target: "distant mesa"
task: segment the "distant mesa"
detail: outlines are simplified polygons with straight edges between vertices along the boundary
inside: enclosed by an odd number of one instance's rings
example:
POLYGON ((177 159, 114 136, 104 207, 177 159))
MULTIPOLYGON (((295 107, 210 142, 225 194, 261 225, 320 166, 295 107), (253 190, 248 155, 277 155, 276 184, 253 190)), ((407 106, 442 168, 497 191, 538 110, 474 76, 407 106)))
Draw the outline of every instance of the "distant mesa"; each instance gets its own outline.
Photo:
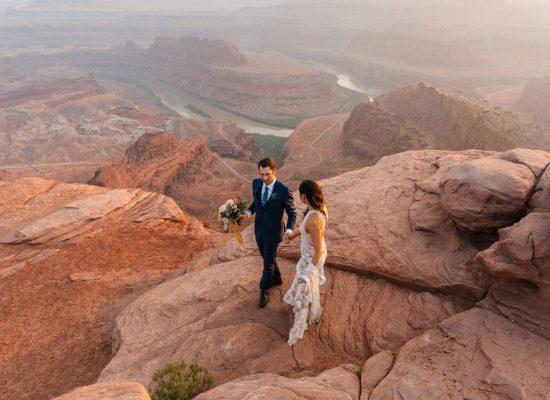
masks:
POLYGON ((9 170, 15 177, 36 176, 67 182, 86 182, 101 163, 122 159, 127 146, 144 133, 161 131, 168 119, 176 117, 175 113, 146 99, 140 98, 141 94, 133 89, 110 82, 99 84, 92 74, 83 74, 71 67, 59 66, 39 70, 29 76, 19 76, 3 80, 0 94, 0 166, 10 166, 9 170))
POLYGON ((0 108, 4 108, 16 106, 31 101, 42 100, 49 100, 49 105, 54 106, 60 105, 64 102, 99 93, 100 87, 92 74, 87 74, 80 77, 74 78, 62 78, 47 80, 31 80, 19 82, 22 84, 14 84, 11 88, 0 90, 0 108))
POLYGON ((252 119, 279 126, 294 127, 302 118, 348 110, 352 105, 347 92, 325 78, 322 72, 309 65, 298 62, 280 54, 270 53, 243 53, 236 46, 220 40, 213 40, 190 37, 176 38, 158 37, 149 49, 144 49, 128 42, 124 46, 108 51, 83 51, 58 55, 51 58, 100 74, 137 82, 158 81, 226 110, 252 119))
POLYGON ((178 58, 181 62, 186 63, 190 62, 198 64, 219 64, 242 65, 246 64, 246 59, 236 46, 222 40, 215 40, 203 39, 195 37, 172 38, 166 37, 157 37, 150 48, 150 53, 164 57, 169 53, 178 58))

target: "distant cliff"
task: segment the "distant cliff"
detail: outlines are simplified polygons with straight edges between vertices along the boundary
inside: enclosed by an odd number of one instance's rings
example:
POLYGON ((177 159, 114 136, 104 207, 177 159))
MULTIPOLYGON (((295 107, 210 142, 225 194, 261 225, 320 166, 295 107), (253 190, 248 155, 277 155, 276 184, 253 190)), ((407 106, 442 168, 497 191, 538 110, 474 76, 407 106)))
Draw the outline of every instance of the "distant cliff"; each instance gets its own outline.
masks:
POLYGON ((343 136, 345 154, 361 155, 373 163, 383 156, 413 149, 436 149, 459 150, 470 149, 493 150, 506 150, 517 147, 549 149, 550 141, 542 132, 521 123, 513 114, 501 112, 491 108, 488 104, 453 93, 431 87, 420 82, 402 89, 384 94, 378 97, 371 103, 365 103, 355 108, 344 127, 343 136))
POLYGON ((531 79, 523 89, 519 102, 520 109, 526 112, 532 113, 533 117, 533 121, 546 127, 550 127, 550 76, 542 79, 531 79))

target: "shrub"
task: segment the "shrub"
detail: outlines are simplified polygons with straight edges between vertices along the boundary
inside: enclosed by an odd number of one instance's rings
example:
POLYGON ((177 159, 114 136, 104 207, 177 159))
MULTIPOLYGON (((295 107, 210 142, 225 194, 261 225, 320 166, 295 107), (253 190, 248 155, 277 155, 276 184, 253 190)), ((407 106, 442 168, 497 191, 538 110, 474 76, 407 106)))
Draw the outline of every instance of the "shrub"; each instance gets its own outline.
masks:
POLYGON ((188 365, 183 361, 176 363, 170 363, 165 367, 155 372, 153 376, 152 391, 151 396, 152 400, 188 400, 199 394, 208 390, 213 387, 213 380, 206 369, 196 363, 188 365))

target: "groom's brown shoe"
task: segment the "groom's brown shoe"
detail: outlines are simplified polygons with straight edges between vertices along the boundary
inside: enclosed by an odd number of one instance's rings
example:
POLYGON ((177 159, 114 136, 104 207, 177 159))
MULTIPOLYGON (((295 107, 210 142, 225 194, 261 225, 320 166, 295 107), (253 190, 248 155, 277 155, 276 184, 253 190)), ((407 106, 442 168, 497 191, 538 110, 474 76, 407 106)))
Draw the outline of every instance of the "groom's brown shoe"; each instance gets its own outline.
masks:
POLYGON ((269 296, 267 292, 268 291, 261 291, 260 296, 259 303, 259 307, 263 308, 264 307, 268 304, 269 300, 269 296))

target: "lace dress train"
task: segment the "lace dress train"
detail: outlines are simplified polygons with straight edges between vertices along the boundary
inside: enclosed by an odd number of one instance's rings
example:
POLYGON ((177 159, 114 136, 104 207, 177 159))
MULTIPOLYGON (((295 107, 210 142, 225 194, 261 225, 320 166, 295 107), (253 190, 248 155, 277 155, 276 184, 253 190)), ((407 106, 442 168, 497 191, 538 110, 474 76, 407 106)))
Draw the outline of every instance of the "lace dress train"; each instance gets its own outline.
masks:
POLYGON ((322 255, 317 265, 313 265, 312 262, 314 251, 313 243, 310 235, 305 232, 305 226, 307 219, 310 215, 319 211, 313 210, 308 213, 300 226, 301 240, 301 256, 296 266, 296 273, 290 288, 285 295, 283 300, 293 307, 294 315, 294 322, 289 334, 288 344, 293 345, 297 340, 302 339, 305 331, 307 330, 308 324, 317 323, 320 319, 322 312, 322 308, 320 302, 320 286, 324 284, 326 280, 324 273, 324 264, 327 254, 326 246, 323 238, 322 247, 322 255))

